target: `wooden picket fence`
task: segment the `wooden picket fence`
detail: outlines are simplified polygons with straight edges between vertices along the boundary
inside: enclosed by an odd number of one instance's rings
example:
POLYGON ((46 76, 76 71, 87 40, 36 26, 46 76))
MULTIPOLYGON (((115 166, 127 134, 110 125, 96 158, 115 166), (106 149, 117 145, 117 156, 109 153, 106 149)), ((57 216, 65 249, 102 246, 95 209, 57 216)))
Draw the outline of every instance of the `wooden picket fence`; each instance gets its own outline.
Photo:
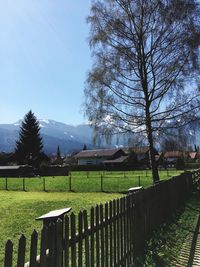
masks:
POLYGON ((79 267, 83 266, 92 267, 133 266, 137 255, 137 251, 143 246, 145 241, 159 225, 172 215, 175 210, 188 198, 192 190, 194 174, 188 172, 172 178, 143 190, 109 202, 103 205, 99 205, 92 207, 88 214, 86 210, 79 212, 78 217, 73 213, 65 217, 64 221, 59 220, 55 223, 51 223, 48 227, 43 227, 41 234, 41 238, 38 238, 38 233, 34 230, 31 237, 30 254, 29 262, 25 263, 27 259, 26 246, 27 241, 24 235, 19 238, 18 249, 17 262, 13 264, 13 244, 10 240, 6 242, 5 252, 4 267, 11 267, 15 266, 20 267, 79 267))

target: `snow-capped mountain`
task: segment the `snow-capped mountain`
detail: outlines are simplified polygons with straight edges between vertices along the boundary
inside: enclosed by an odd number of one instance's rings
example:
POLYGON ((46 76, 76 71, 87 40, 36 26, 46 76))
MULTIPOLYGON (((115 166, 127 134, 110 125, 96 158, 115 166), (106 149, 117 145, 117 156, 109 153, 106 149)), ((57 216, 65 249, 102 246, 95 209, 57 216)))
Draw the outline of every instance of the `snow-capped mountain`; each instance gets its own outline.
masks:
MULTIPOLYGON (((84 144, 87 144, 88 147, 92 147, 92 130, 90 126, 86 124, 79 125, 75 126, 69 125, 59 122, 52 120, 43 120, 39 120, 39 122, 41 135, 43 139, 44 151, 48 154, 56 153, 58 145, 59 145, 61 153, 67 154, 74 150, 78 150, 82 149, 84 144)), ((10 152, 14 151, 16 140, 18 139, 20 126, 22 121, 21 120, 13 124, 0 124, 0 152, 4 151, 5 152, 10 152)))
MULTIPOLYGON (((76 126, 70 125, 52 120, 41 119, 39 122, 41 135, 43 139, 44 152, 48 154, 55 154, 59 145, 61 153, 66 154, 82 149, 84 144, 86 144, 88 148, 93 148, 93 131, 89 124, 81 124, 76 126)), ((0 124, 0 152, 13 152, 15 148, 16 140, 18 139, 20 126, 22 121, 21 120, 13 124, 0 124)), ((120 136, 114 136, 110 145, 109 146, 101 136, 97 145, 104 147, 109 147, 134 145, 140 145, 138 140, 142 141, 146 138, 138 137, 134 137, 127 133, 120 136), (129 140, 132 140, 132 143, 129 143, 129 140), (133 139, 136 139, 134 144, 133 139)), ((200 133, 198 130, 194 132, 190 127, 186 127, 185 131, 190 137, 191 144, 195 144, 200 145, 200 133)), ((158 138, 156 146, 159 148, 159 145, 162 140, 162 137, 158 138)))

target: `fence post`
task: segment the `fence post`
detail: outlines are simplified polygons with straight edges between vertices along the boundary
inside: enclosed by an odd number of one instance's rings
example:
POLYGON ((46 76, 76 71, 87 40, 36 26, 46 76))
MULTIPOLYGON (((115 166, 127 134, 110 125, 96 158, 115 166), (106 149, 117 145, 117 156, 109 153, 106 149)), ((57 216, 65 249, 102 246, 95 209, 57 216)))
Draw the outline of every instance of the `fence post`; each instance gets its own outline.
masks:
POLYGON ((56 266, 55 265, 56 249, 55 244, 56 236, 55 238, 56 232, 55 233, 56 229, 55 223, 50 223, 48 230, 48 241, 49 253, 49 257, 48 261, 49 265, 47 266, 52 267, 56 266))
POLYGON ((25 178, 23 176, 23 191, 27 191, 25 189, 25 178))
POLYGON ((5 177, 5 182, 6 190, 8 190, 8 180, 7 179, 9 178, 5 177))
POLYGON ((25 263, 25 259, 26 245, 26 239, 24 235, 22 234, 19 240, 18 247, 18 253, 17 266, 20 267, 24 267, 25 263))
POLYGON ((141 180, 139 175, 138 178, 138 185, 141 186, 141 180))
POLYGON ((40 254, 40 265, 43 266, 47 266, 47 257, 46 253, 48 237, 47 234, 47 230, 46 226, 44 226, 41 232, 41 239, 40 254))
POLYGON ((81 210, 78 215, 78 237, 79 235, 78 244, 78 266, 83 266, 83 215, 81 210))
POLYGON ((34 266, 34 267, 38 265, 36 265, 37 263, 37 250, 38 238, 38 234, 36 230, 34 230, 31 236, 31 240, 30 255, 30 265, 31 267, 34 266))
POLYGON ((100 244, 101 250, 101 265, 102 267, 106 266, 104 265, 105 261, 105 244, 104 229, 104 224, 103 226, 104 220, 103 215, 104 213, 103 206, 101 203, 100 208, 100 242, 101 246, 100 244))
POLYGON ((62 267, 63 265, 63 224, 62 220, 58 219, 58 221, 56 223, 56 267, 62 267))
POLYGON ((76 258, 76 225, 75 216, 73 212, 70 217, 71 225, 71 265, 72 267, 76 267, 77 264, 75 263, 77 263, 76 258))
POLYGON ((95 220, 94 216, 95 212, 94 214, 94 209, 92 206, 90 213, 90 223, 91 229, 90 227, 91 231, 90 244, 90 252, 91 250, 90 256, 90 260, 91 266, 94 266, 94 262, 95 262, 94 258, 95 246, 95 233, 94 229, 95 225, 94 219, 95 220))
POLYGON ((85 266, 88 267, 89 267, 89 250, 90 252, 89 244, 89 240, 88 225, 88 221, 87 212, 85 209, 83 212, 83 223, 84 227, 85 241, 85 266))
POLYGON ((101 173, 101 192, 103 192, 103 175, 101 173))
POLYGON ((13 242, 12 244, 11 240, 8 240, 5 247, 5 256, 4 263, 4 267, 11 267, 13 266, 12 262, 13 252, 13 242))
POLYGON ((43 191, 47 191, 46 190, 45 177, 44 178, 43 176, 43 191))
POLYGON ((71 176, 71 172, 70 171, 69 178, 69 191, 72 191, 71 176))

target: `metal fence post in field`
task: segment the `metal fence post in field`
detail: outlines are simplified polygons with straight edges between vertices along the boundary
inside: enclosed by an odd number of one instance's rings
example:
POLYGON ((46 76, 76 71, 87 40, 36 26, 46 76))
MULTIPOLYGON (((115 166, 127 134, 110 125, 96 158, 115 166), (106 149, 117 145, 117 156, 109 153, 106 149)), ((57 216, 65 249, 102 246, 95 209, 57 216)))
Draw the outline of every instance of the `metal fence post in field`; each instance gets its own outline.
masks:
POLYGON ((69 191, 72 191, 72 182, 71 171, 69 174, 69 191))
POLYGON ((141 186, 141 178, 142 177, 138 176, 138 185, 141 186))
POLYGON ((8 179, 9 178, 5 177, 5 189, 8 190, 8 179))
POLYGON ((101 181, 101 192, 103 192, 103 177, 102 173, 100 177, 101 181))
POLYGON ((46 181, 44 176, 43 179, 43 191, 46 191, 46 181))
POLYGON ((23 176, 23 191, 26 191, 25 186, 25 178, 23 176))

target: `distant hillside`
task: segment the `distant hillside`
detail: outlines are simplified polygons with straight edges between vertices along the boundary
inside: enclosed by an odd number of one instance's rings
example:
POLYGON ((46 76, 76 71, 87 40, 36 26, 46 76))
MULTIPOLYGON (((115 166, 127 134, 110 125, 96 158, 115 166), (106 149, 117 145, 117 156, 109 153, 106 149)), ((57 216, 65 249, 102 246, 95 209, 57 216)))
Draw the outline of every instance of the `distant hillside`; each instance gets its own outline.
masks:
MULTIPOLYGON (((41 130, 41 134, 43 138, 44 149, 45 153, 50 154, 55 154, 59 145, 61 153, 65 154, 70 153, 76 150, 81 150, 84 144, 86 144, 88 148, 93 148, 92 138, 93 134, 92 128, 87 124, 83 124, 75 126, 59 122, 52 120, 39 120, 41 130)), ((0 152, 10 152, 14 151, 16 140, 18 139, 19 129, 22 121, 18 121, 17 123, 11 124, 0 124, 0 152)), ((121 134, 121 136, 114 136, 111 144, 108 145, 101 137, 99 143, 101 147, 107 147, 128 146, 130 138, 132 138, 130 134, 121 134)), ((200 131, 197 130, 195 134, 188 125, 185 130, 189 137, 191 144, 195 144, 200 145, 200 131)), ((136 144, 139 139, 145 141, 145 137, 141 135, 137 137, 135 135, 134 137, 136 144)), ((159 149, 159 144, 163 138, 158 139, 157 137, 157 146, 159 149)))
MULTIPOLYGON (((51 154, 56 153, 58 144, 59 145, 61 153, 67 154, 73 151, 82 149, 84 144, 87 144, 88 147, 92 147, 92 130, 89 125, 79 125, 75 126, 69 125, 51 120, 39 120, 41 129, 41 134, 43 138, 44 150, 47 154, 51 154)), ((19 130, 21 123, 21 121, 13 124, 0 124, 0 151, 9 152, 14 151, 15 143, 18 138, 19 130)))

